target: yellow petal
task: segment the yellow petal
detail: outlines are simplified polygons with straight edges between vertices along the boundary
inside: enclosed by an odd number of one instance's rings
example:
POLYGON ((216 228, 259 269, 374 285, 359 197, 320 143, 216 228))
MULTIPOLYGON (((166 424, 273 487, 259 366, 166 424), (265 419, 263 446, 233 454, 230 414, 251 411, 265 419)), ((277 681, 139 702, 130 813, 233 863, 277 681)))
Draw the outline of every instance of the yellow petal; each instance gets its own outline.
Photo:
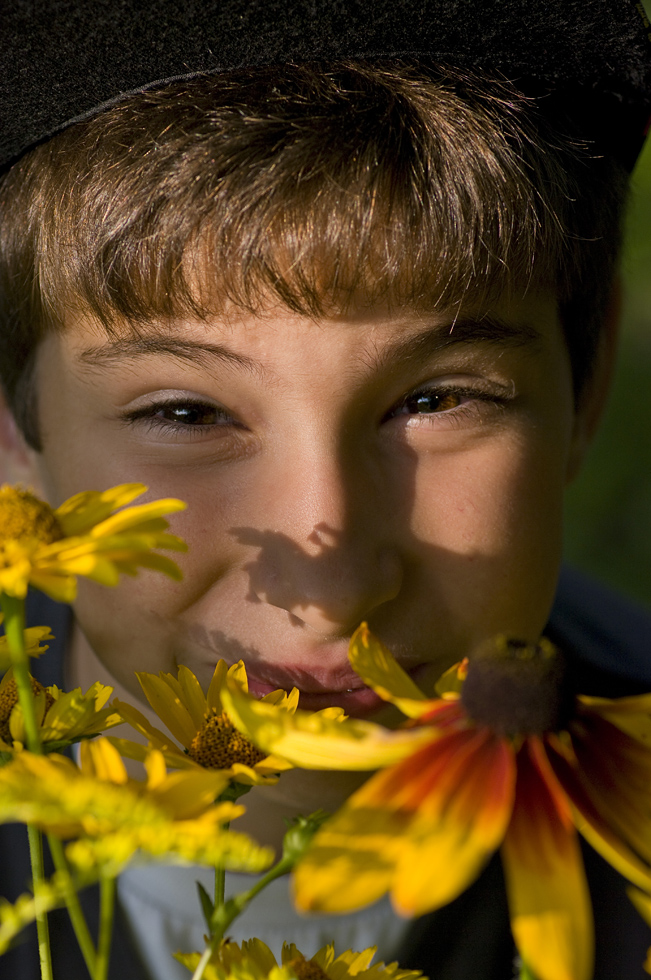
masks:
POLYGON ((376 901, 390 889, 406 819, 394 813, 345 806, 316 835, 307 853, 293 872, 292 887, 295 904, 299 910, 340 913, 359 909, 376 901))
POLYGON ((409 676, 398 664, 390 652, 370 631, 366 623, 362 623, 351 637, 348 654, 349 660, 353 668, 363 681, 385 700, 397 705, 403 713, 409 717, 421 717, 429 701, 409 676))
POLYGON ((552 773, 539 740, 529 738, 518 755, 518 774, 513 815, 502 850, 513 934, 523 960, 539 980, 588 980, 592 975, 594 939, 590 901, 577 836, 561 789, 552 773))
MULTIPOLYGON (((330 944, 323 947, 311 958, 313 962, 317 963, 325 972, 332 966, 335 958, 333 945, 330 944)), ((297 952, 295 945, 291 944, 292 953, 286 958, 290 959, 295 957, 297 952)), ((285 962, 284 953, 284 946, 283 949, 283 963, 285 962)), ((330 980, 335 980, 329 973, 330 980)), ((376 951, 377 947, 371 949, 376 951)))
POLYGON ((194 723, 191 716, 178 695, 177 696, 164 678, 148 673, 136 672, 137 677, 150 704, 154 711, 174 736, 183 746, 188 747, 191 743, 197 731, 197 727, 194 723))
POLYGON ((178 819, 188 819, 199 813, 215 800, 230 782, 228 774, 221 771, 201 769, 201 770, 186 770, 169 774, 163 784, 152 787, 157 802, 178 819))
POLYGON ((621 839, 628 844, 651 866, 651 843, 648 826, 651 809, 651 753, 648 748, 603 718, 591 712, 579 717, 577 725, 571 724, 572 744, 578 764, 578 773, 583 785, 604 821, 621 839))
POLYGON ((272 705, 255 700, 234 686, 223 689, 222 700, 225 708, 234 724, 258 746, 265 751, 286 759, 298 766, 312 769, 369 770, 393 763, 413 751, 416 746, 432 739, 431 730, 390 731, 372 723, 354 719, 337 720, 318 712, 313 713, 298 711, 294 714, 279 710, 272 705))
POLYGON ((31 567, 31 563, 26 560, 0 570, 0 590, 9 595, 19 598, 25 598, 30 579, 31 567))
POLYGON ((81 689, 78 688, 70 692, 61 695, 49 709, 42 725, 41 736, 43 741, 55 741, 60 739, 73 738, 85 731, 86 724, 90 722, 95 714, 94 699, 88 699, 82 694, 81 689))
MULTIPOLYGON (((282 689, 271 692, 260 699, 263 702, 275 705, 293 713, 297 710, 300 694, 298 688, 294 687, 289 693, 282 689)), ((343 714, 343 709, 339 709, 338 714, 343 714)))
POLYGON ((375 777, 359 793, 364 799, 385 797, 388 791, 395 797, 394 787, 409 779, 413 785, 412 791, 402 788, 404 804, 417 809, 396 868, 396 879, 392 891, 394 905, 401 914, 420 915, 446 904, 459 894, 473 881, 504 838, 513 803, 515 765, 511 745, 486 730, 455 733, 416 753, 414 757, 375 777))
POLYGON ((244 662, 241 660, 231 665, 227 672, 227 681, 238 685, 245 693, 248 692, 248 680, 245 667, 244 662))
MULTIPOLYGON (((116 698, 113 702, 114 707, 128 724, 147 738, 156 749, 163 750, 169 748, 176 749, 168 735, 153 726, 140 711, 131 705, 116 698)), ((115 743, 117 739, 111 739, 115 743)))
POLYGON ((218 714, 223 711, 221 700, 221 691, 225 683, 228 669, 228 665, 223 659, 219 659, 216 665, 208 690, 206 698, 207 704, 209 708, 214 708, 218 714))
POLYGON ((288 768, 294 768, 290 765, 284 765, 281 770, 271 770, 268 768, 261 768, 257 765, 253 768, 240 763, 234 763, 227 772, 234 781, 247 785, 273 785, 278 782, 278 772, 288 768))
POLYGON ((205 722, 208 703, 201 687, 194 673, 182 664, 178 670, 178 680, 182 693, 182 700, 192 719, 195 730, 199 730, 205 722))
POLYGON ((435 686, 436 693, 441 697, 460 694, 467 674, 467 658, 462 661, 455 664, 442 674, 435 686))
MULTIPOLYGON (((341 974, 342 977, 347 975, 354 976, 363 971, 368 969, 374 956, 377 951, 377 946, 373 946, 361 952, 356 952, 349 950, 337 957, 334 963, 345 968, 345 972, 341 974)), ((338 972, 335 967, 335 977, 338 972)), ((331 955, 335 955, 333 950, 331 955)), ((334 976, 331 980, 335 980, 334 976)))
POLYGON ((56 601, 70 604, 75 600, 77 592, 77 585, 75 577, 67 573, 63 574, 57 574, 54 572, 43 571, 34 569, 30 577, 30 582, 34 587, 43 592, 56 601))
POLYGON ((123 757, 132 759, 143 763, 152 749, 158 750, 162 755, 167 766, 173 769, 201 769, 202 767, 183 752, 175 748, 166 749, 162 745, 151 742, 146 746, 140 743, 133 742, 129 740, 112 736, 107 736, 109 740, 116 748, 123 757))
POLYGON ((95 491, 84 491, 75 495, 64 502, 55 512, 57 518, 66 536, 75 536, 84 534, 106 518, 116 509, 126 505, 146 491, 147 487, 138 483, 133 483, 116 486, 101 492, 95 491))
POLYGON ((573 819, 576 827, 595 850, 624 877, 641 888, 651 890, 651 870, 630 847, 607 823, 587 791, 578 771, 572 767, 562 753, 555 752, 550 745, 550 760, 555 774, 573 806, 573 819))
POLYGON ((116 748, 106 738, 100 738, 93 741, 82 742, 80 746, 80 759, 81 769, 84 774, 93 776, 99 779, 117 784, 126 784, 128 780, 127 773, 121 758, 116 748))
POLYGON ((651 693, 614 699, 580 696, 579 701, 585 706, 590 708, 625 732, 648 746, 651 746, 651 693))
POLYGON ((138 533, 139 529, 148 534, 148 525, 155 531, 167 528, 167 521, 161 521, 164 515, 183 510, 188 506, 183 502, 173 498, 168 498, 128 508, 112 515, 92 528, 91 533, 94 537, 120 535, 126 532, 138 533))

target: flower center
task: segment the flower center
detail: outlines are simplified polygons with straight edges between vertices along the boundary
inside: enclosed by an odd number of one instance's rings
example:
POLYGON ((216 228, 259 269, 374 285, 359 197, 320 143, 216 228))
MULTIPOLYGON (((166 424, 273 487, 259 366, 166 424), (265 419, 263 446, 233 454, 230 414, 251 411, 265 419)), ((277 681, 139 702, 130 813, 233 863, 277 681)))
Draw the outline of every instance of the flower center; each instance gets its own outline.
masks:
POLYGON ((227 769, 235 763, 253 766, 265 757, 265 753, 260 751, 234 727, 225 713, 219 713, 214 709, 210 709, 203 726, 194 737, 188 751, 191 758, 206 768, 227 769))
POLYGON ((329 980, 327 973, 316 963, 312 960, 306 960, 303 955, 299 955, 286 962, 284 965, 290 969, 297 976, 298 980, 329 980))
POLYGON ((572 711, 573 695, 568 683, 564 655, 551 642, 543 638, 535 645, 501 636, 479 647, 469 659, 467 676, 461 692, 461 700, 469 715, 475 722, 490 727, 500 734, 509 736, 542 734, 547 731, 557 731, 565 727, 572 711))
POLYGON ((2 486, 0 490, 0 541, 34 539, 43 544, 49 544, 62 538, 63 533, 55 514, 51 507, 31 493, 11 486, 2 486))
MULTIPOLYGON (((9 721, 12 710, 19 700, 17 685, 13 676, 6 684, 0 694, 0 739, 9 744, 11 744, 13 740, 10 730, 9 721)), ((45 689, 42 684, 32 677, 30 678, 33 693, 36 695, 45 689)), ((54 702, 53 696, 46 689, 46 712, 54 702)))

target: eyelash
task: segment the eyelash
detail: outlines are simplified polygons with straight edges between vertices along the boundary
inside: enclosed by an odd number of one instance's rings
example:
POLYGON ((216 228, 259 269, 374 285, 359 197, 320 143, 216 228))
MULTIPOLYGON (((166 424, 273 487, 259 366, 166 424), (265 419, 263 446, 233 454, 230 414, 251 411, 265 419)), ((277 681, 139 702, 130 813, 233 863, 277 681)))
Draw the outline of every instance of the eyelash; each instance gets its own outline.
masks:
POLYGON ((158 429, 170 434, 182 434, 186 437, 199 436, 212 430, 217 426, 233 426, 241 429, 240 425, 224 408, 205 402, 184 399, 155 403, 126 413, 123 417, 123 421, 128 424, 134 424, 143 423, 151 429, 158 429), (175 412, 188 414, 201 412, 205 415, 211 414, 216 417, 214 421, 193 423, 172 420, 159 417, 156 413, 175 412))
MULTIPOLYGON (((481 388, 449 385, 429 385, 408 393, 397 406, 391 409, 382 420, 384 422, 404 415, 416 418, 444 417, 448 423, 460 423, 466 420, 476 420, 481 410, 479 403, 484 403, 486 409, 504 407, 509 398, 481 388), (448 398, 467 399, 467 404, 461 404, 439 411, 413 412, 405 411, 406 406, 418 398, 437 398, 441 402, 448 398)), ((179 434, 186 438, 199 437, 221 426, 244 428, 225 409, 207 402, 187 400, 176 400, 151 404, 127 413, 122 418, 128 424, 145 423, 151 430, 157 429, 173 435, 179 434), (197 413, 213 416, 214 420, 206 422, 186 422, 160 417, 157 413, 176 412, 190 416, 197 413)))
POLYGON ((428 385, 409 393, 403 399, 398 407, 393 409, 385 416, 386 420, 404 415, 416 418, 444 418, 447 423, 460 423, 466 420, 478 421, 483 410, 503 409, 511 398, 480 387, 469 387, 450 385, 428 385), (436 398, 441 402, 448 398, 466 399, 466 403, 442 409, 441 411, 417 412, 405 411, 406 406, 417 399, 428 397, 436 398))

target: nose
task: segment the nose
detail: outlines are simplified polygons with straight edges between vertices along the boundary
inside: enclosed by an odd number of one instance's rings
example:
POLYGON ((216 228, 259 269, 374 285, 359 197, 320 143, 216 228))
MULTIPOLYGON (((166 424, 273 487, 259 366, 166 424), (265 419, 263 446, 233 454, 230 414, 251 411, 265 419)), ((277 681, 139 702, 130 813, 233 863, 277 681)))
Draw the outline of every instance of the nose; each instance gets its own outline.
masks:
POLYGON ((269 488, 266 512, 273 522, 262 530, 239 528, 239 540, 258 547, 257 556, 246 564, 252 592, 256 599, 285 610, 302 623, 323 636, 346 635, 381 606, 395 599, 402 589, 404 573, 400 550, 394 536, 390 497, 376 474, 365 472, 358 460, 348 467, 333 459, 312 457, 310 465, 281 470, 275 489, 269 488))

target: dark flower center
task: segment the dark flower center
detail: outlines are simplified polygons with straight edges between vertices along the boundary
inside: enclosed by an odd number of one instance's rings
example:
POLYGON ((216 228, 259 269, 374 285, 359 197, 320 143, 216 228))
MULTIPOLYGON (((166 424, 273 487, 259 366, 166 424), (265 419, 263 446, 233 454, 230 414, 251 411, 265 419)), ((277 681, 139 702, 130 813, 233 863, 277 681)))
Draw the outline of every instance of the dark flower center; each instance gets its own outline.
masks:
POLYGON ((55 514, 50 506, 29 492, 9 486, 3 486, 0 490, 0 541, 34 539, 44 544, 49 544, 62 538, 63 533, 55 514))
POLYGON ((266 756, 260 751, 243 735, 235 728, 225 713, 218 713, 215 709, 211 709, 203 726, 194 737, 188 749, 188 755, 205 768, 227 769, 235 763, 243 764, 252 767, 266 756))
POLYGON ((288 968, 297 976, 298 980, 329 980, 327 973, 316 963, 312 960, 307 960, 301 955, 293 958, 284 964, 288 968))
POLYGON ((571 715, 574 699, 568 680, 565 659, 561 651, 544 637, 535 645, 501 636, 481 645, 469 658, 467 676, 461 692, 461 701, 472 720, 481 725, 486 725, 501 735, 509 736, 542 734, 547 731, 558 731, 565 727, 571 715))
MULTIPOLYGON (((10 730, 9 721, 12 710, 19 700, 17 686, 14 678, 12 677, 8 681, 0 693, 0 739, 9 744, 11 744, 13 740, 10 730)), ((34 678, 30 678, 33 693, 36 695, 46 689, 34 678)), ((53 696, 46 690, 46 712, 54 702, 53 696)))

